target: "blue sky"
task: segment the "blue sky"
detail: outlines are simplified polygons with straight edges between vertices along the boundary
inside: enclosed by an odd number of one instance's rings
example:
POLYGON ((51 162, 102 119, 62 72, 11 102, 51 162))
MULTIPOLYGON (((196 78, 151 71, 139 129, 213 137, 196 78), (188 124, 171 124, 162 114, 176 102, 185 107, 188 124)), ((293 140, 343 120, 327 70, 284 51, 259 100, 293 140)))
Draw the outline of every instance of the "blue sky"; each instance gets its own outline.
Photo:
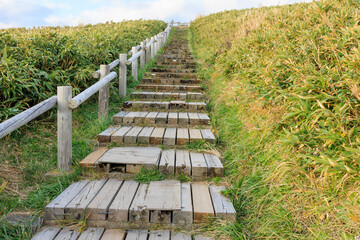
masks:
POLYGON ((183 22, 192 20, 200 15, 204 15, 225 10, 249 8, 263 6, 280 5, 298 2, 309 2, 312 0, 116 0, 33 0, 0 0, 0 28, 15 27, 54 26, 62 26, 66 25, 75 26, 79 24, 90 24, 109 21, 118 21, 134 19, 158 19, 168 21, 172 19, 183 22))

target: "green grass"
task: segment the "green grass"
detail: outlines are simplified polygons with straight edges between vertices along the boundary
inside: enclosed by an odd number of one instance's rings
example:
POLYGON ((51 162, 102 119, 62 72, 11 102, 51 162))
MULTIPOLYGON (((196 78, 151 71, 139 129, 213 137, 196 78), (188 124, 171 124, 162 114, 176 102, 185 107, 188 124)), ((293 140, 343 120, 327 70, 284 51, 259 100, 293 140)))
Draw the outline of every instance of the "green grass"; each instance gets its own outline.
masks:
POLYGON ((211 100, 209 105, 216 134, 219 136, 218 145, 223 153, 226 170, 226 179, 234 186, 229 193, 238 212, 238 222, 235 226, 213 224, 211 231, 236 239, 352 239, 360 234, 358 229, 360 211, 358 201, 360 195, 358 191, 360 170, 358 160, 360 151, 357 133, 360 128, 358 110, 360 100, 358 92, 360 66, 359 61, 359 1, 346 1, 328 0, 305 4, 298 4, 275 7, 223 12, 199 18, 192 22, 190 30, 191 47, 199 63, 198 75, 205 80, 211 100))
POLYGON ((164 177, 156 168, 152 170, 147 169, 143 168, 142 168, 140 173, 138 173, 136 177, 136 181, 140 182, 141 183, 148 183, 152 181, 157 181, 166 179, 164 177))

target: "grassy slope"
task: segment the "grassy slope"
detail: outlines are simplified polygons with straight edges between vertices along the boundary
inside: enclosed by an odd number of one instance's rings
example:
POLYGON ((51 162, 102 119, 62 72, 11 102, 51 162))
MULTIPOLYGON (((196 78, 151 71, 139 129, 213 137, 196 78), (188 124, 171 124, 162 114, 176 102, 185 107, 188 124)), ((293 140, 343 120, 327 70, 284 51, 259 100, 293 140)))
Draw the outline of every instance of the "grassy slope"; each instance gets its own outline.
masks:
POLYGON ((207 80, 213 117, 224 153, 227 170, 228 180, 234 184, 233 199, 239 212, 237 225, 215 228, 217 230, 230 232, 234 239, 249 238, 300 239, 350 239, 359 234, 360 211, 359 205, 359 155, 360 151, 358 135, 360 129, 358 108, 360 103, 359 90, 360 56, 359 50, 360 32, 359 1, 344 1, 328 0, 314 3, 218 13, 196 19, 191 25, 191 42, 193 50, 200 63, 200 75, 207 80))
MULTIPOLYGON (((1 221, 1 217, 10 212, 16 211, 36 213, 41 213, 45 205, 53 199, 74 181, 80 179, 82 175, 88 178, 99 178, 100 176, 90 171, 85 171, 79 167, 78 162, 94 150, 97 146, 96 138, 99 133, 107 128, 111 123, 111 116, 118 112, 122 104, 126 98, 119 98, 115 86, 116 82, 111 83, 111 94, 109 104, 109 113, 108 118, 100 121, 97 115, 97 94, 73 112, 73 160, 74 164, 72 173, 63 177, 46 177, 43 175, 56 167, 56 153, 57 149, 56 128, 56 115, 52 114, 43 117, 28 124, 0 141, 0 185, 0 239, 31 239, 31 225, 24 228, 19 226, 15 227, 8 226, 5 222, 1 221), (5 186, 4 190, 1 186, 5 186)), ((155 59, 145 66, 145 69, 139 69, 139 79, 142 79, 144 73, 154 66, 155 59)), ((133 91, 135 86, 139 83, 128 77, 128 94, 133 91)), ((83 224, 86 222, 79 222, 78 224, 83 224)), ((173 34, 171 32, 169 40, 173 34)), ((38 217, 34 217, 34 222, 38 217)))

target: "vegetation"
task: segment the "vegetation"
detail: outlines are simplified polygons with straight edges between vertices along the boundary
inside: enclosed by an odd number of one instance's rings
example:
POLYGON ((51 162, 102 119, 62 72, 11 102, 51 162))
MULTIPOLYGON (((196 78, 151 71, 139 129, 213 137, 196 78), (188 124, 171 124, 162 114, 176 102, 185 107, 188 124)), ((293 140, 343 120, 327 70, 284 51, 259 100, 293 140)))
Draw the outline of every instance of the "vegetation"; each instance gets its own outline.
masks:
POLYGON ((237 11, 225 11, 196 19, 191 25, 191 42, 193 50, 200 64, 199 74, 207 80, 213 117, 224 153, 229 181, 235 186, 227 193, 232 197, 238 212, 238 223, 232 227, 228 225, 215 227, 215 233, 224 234, 235 239, 260 238, 291 239, 352 239, 359 234, 360 210, 359 206, 360 148, 359 142, 360 123, 359 118, 360 90, 359 86, 360 64, 359 42, 360 38, 360 2, 355 0, 328 0, 310 3, 237 11))
POLYGON ((74 90, 74 95, 85 89, 96 81, 91 75, 93 71, 98 69, 100 64, 107 64, 116 59, 120 53, 125 53, 130 50, 132 46, 138 45, 140 41, 155 35, 165 29, 166 25, 163 21, 151 20, 139 20, 135 21, 126 21, 118 23, 109 22, 105 24, 90 25, 74 27, 47 27, 28 29, 20 28, 3 30, 0 34, 0 93, 0 122, 55 94, 57 86, 71 85, 74 90))

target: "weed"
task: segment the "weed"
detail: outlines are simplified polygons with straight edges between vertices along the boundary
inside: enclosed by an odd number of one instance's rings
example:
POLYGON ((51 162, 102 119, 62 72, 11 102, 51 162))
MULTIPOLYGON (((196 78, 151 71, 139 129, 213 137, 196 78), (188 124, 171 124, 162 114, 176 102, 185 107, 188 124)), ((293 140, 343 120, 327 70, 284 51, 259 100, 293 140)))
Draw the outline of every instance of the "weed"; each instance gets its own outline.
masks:
POLYGON ((151 181, 156 181, 163 180, 165 179, 163 175, 156 169, 151 170, 143 168, 142 168, 140 173, 138 173, 136 177, 136 181, 140 182, 141 183, 148 183, 151 181))
POLYGON ((177 175, 177 179, 181 182, 190 182, 193 180, 188 176, 187 176, 182 173, 179 175, 177 175))

